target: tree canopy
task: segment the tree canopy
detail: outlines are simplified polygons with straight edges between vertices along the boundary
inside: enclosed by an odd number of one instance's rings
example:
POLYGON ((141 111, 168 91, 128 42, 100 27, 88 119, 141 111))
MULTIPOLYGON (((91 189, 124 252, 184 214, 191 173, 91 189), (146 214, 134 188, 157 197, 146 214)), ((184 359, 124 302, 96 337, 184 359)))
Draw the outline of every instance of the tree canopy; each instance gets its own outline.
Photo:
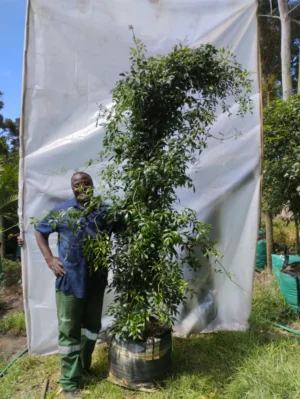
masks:
POLYGON ((14 121, 3 116, 4 103, 2 99, 4 94, 0 91, 0 216, 4 218, 4 226, 5 230, 10 230, 10 228, 16 225, 18 220, 17 213, 17 203, 18 181, 19 151, 19 118, 14 121))
MULTIPOLYGON (((238 104, 237 114, 242 116, 252 107, 250 98, 251 84, 250 74, 242 68, 231 52, 208 45, 192 48, 177 44, 168 54, 147 58, 145 45, 136 39, 135 47, 131 49, 131 71, 123 73, 112 92, 114 104, 113 109, 100 108, 100 121, 104 124, 106 131, 104 142, 105 151, 103 155, 110 158, 111 163, 103 172, 101 179, 109 188, 108 196, 113 199, 112 216, 120 215, 129 228, 116 236, 110 256, 113 279, 110 287, 115 292, 115 302, 110 308, 110 313, 114 318, 112 330, 118 337, 139 339, 148 337, 147 327, 153 317, 159 327, 172 327, 179 304, 184 300, 188 286, 183 277, 184 264, 195 271, 210 255, 214 258, 218 256, 210 237, 211 226, 197 220, 196 212, 188 208, 175 209, 178 202, 177 189, 181 187, 194 188, 192 180, 188 172, 188 166, 205 147, 219 107, 227 114, 231 113, 232 100, 238 104), (203 259, 194 250, 195 246, 201 248, 203 259)), ((100 240, 91 239, 86 243, 90 253, 102 253, 103 245, 100 240)), ((101 196, 93 202, 101 201, 101 196)))
POLYGON ((295 217, 299 218, 300 214, 300 176, 299 171, 300 149, 300 95, 295 95, 286 101, 279 99, 272 102, 264 111, 264 177, 263 181, 265 206, 267 210, 275 215, 280 212, 282 208, 287 207, 294 213, 295 217))

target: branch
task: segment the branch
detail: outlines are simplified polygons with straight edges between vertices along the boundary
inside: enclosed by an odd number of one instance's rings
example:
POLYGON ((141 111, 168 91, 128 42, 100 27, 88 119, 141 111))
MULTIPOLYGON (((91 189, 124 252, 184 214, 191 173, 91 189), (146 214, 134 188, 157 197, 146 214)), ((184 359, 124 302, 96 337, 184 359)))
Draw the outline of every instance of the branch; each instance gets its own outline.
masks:
POLYGON ((267 15, 257 15, 260 17, 265 17, 279 19, 281 18, 279 16, 267 15))
POLYGON ((296 20, 292 18, 291 17, 291 21, 292 21, 300 25, 300 21, 296 20))
POLYGON ((245 289, 235 281, 232 279, 232 275, 227 271, 220 261, 217 260, 217 263, 221 266, 224 271, 226 276, 231 280, 231 282, 238 286, 240 289, 248 293, 250 292, 245 289))
POLYGON ((288 12, 288 15, 300 5, 300 3, 298 3, 295 7, 288 12))
POLYGON ((273 13, 272 2, 272 0, 269 0, 270 5, 270 9, 271 15, 273 13))

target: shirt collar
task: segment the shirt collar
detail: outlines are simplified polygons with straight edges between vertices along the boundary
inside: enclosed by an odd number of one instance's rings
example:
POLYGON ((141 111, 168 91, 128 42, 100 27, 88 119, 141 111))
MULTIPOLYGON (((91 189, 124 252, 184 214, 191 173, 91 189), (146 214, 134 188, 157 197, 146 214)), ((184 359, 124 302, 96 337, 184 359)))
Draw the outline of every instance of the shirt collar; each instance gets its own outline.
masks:
POLYGON ((70 201, 69 203, 70 207, 74 207, 77 208, 82 209, 79 205, 75 197, 73 197, 70 201))

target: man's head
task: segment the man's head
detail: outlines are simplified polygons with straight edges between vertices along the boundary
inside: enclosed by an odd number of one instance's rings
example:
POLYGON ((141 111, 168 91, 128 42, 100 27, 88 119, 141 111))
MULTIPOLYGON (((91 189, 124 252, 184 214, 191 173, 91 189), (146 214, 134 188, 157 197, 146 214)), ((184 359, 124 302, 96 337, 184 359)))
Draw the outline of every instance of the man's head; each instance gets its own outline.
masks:
POLYGON ((88 196, 87 192, 88 190, 93 188, 93 181, 90 175, 84 172, 78 172, 74 173, 71 179, 71 185, 74 195, 77 200, 77 201, 82 203, 87 200, 88 196))

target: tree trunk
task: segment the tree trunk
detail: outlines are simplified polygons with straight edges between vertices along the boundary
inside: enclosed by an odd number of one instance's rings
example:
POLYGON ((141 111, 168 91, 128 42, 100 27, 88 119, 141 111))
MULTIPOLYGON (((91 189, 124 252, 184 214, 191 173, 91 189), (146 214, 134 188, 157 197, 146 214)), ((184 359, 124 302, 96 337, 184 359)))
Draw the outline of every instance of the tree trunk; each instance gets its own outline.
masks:
POLYGON ((296 240, 296 252, 299 256, 300 254, 300 249, 299 232, 299 222, 297 218, 295 216, 294 218, 295 222, 295 226, 296 240))
POLYGON ((2 215, 0 215, 0 245, 1 243, 0 251, 0 255, 3 260, 5 256, 5 242, 4 235, 3 230, 4 232, 4 219, 2 215))
POLYGON ((272 258, 271 256, 273 252, 273 229, 272 216, 268 213, 266 216, 266 234, 267 254, 267 271, 271 276, 272 270, 272 258))
MULTIPOLYGON (((273 228, 272 217, 270 213, 266 213, 266 233, 267 253, 267 271, 271 276, 272 270, 272 257, 271 257, 273 250, 273 228)), ((267 97, 267 106, 269 106, 270 102, 270 98, 271 86, 269 82, 268 84, 267 97)))
POLYGON ((280 16, 281 26, 281 55, 282 77, 282 85, 283 99, 286 100, 292 95, 292 90, 291 67, 291 20, 289 15, 289 11, 288 7, 287 0, 278 0, 278 4, 280 16))

